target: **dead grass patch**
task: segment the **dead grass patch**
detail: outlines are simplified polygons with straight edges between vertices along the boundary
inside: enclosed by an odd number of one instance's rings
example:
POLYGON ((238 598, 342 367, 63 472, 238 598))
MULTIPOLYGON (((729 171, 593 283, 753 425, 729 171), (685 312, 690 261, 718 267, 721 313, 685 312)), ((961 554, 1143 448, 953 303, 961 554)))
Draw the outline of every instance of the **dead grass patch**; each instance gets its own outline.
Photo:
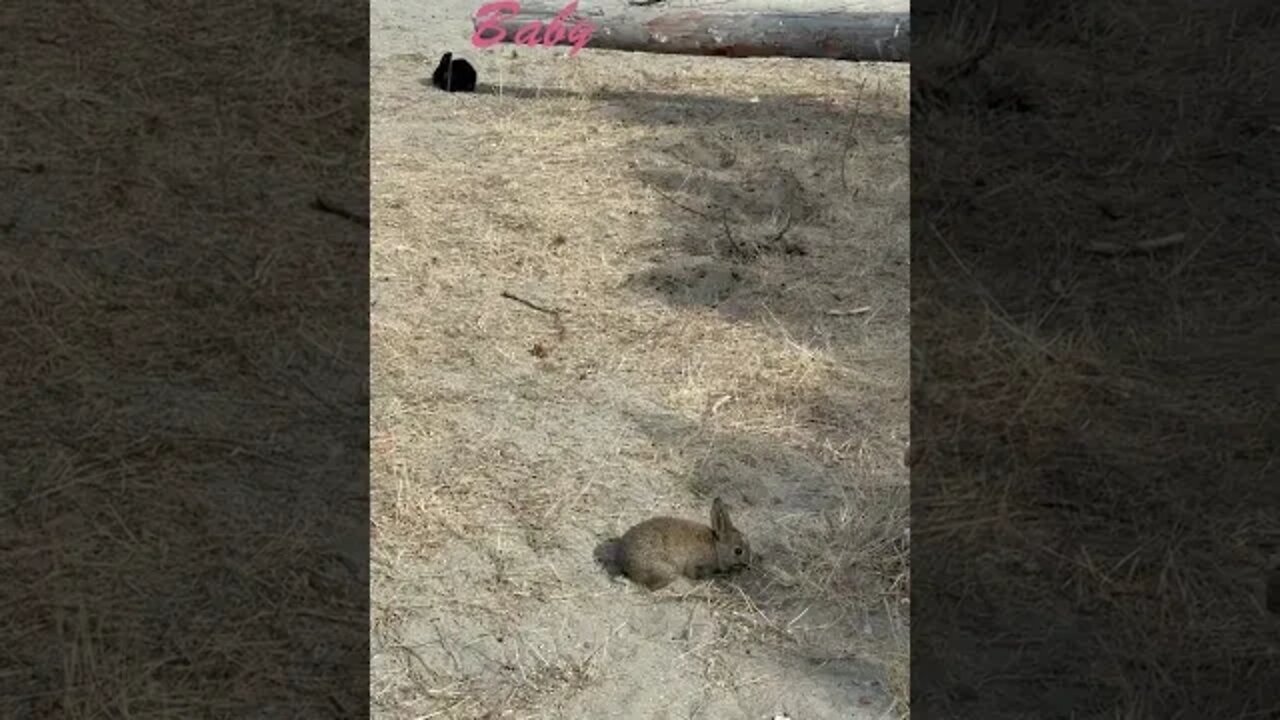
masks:
POLYGON ((521 52, 519 62, 492 55, 481 57, 482 92, 468 98, 427 95, 411 71, 422 60, 394 58, 374 75, 374 523, 375 707, 388 718, 435 712, 454 718, 505 712, 589 714, 658 704, 658 691, 673 694, 681 712, 725 713, 726 702, 773 702, 794 687, 815 682, 806 703, 878 697, 872 683, 888 684, 906 713, 906 488, 901 459, 906 427, 906 85, 902 70, 821 63, 743 62, 598 53, 568 61, 521 52), (713 494, 725 494, 745 532, 774 549, 777 573, 701 589, 677 603, 610 586, 590 558, 597 540, 657 511, 702 518, 713 494), (805 245, 803 255, 771 243, 799 207, 785 238, 805 245), (547 313, 501 296, 504 291, 559 314, 559 324, 547 313))

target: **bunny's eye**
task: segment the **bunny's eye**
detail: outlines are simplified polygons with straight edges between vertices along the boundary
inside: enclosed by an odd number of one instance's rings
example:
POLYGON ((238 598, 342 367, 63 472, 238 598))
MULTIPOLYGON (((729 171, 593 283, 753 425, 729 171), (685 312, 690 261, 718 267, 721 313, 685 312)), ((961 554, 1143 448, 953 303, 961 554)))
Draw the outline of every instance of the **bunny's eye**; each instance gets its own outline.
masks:
POLYGON ((736 547, 734 550, 734 554, 739 556, 743 554, 743 549, 740 547, 736 547))

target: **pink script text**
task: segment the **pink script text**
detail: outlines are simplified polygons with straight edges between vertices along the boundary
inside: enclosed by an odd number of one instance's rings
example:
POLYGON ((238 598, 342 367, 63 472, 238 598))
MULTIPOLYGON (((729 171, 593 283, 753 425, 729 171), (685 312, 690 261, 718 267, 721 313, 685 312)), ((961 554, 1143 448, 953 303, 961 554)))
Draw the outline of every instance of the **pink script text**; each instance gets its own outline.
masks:
MULTIPOLYGON (((596 28, 594 24, 580 19, 571 25, 564 24, 576 11, 579 0, 572 0, 544 25, 541 20, 534 20, 522 25, 515 34, 514 43, 528 47, 550 47, 567 42, 573 46, 568 55, 573 57, 585 46, 596 28)), ((486 48, 501 42, 506 38, 506 31, 501 27, 503 16, 517 15, 520 10, 520 2, 516 0, 497 0, 483 5, 475 12, 475 17, 480 20, 471 39, 472 45, 478 48, 486 48)))

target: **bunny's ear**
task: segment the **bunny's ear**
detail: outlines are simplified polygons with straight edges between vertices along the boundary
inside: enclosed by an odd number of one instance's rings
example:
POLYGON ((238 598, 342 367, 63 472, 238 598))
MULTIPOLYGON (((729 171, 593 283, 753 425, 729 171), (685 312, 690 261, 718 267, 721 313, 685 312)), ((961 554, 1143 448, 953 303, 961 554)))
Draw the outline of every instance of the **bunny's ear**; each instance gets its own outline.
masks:
POLYGON ((718 537, 724 537, 732 527, 728 513, 720 497, 714 497, 711 509, 711 522, 713 533, 718 537))
POLYGON ((433 74, 433 78, 441 78, 450 68, 452 57, 452 52, 446 52, 442 57, 433 74))

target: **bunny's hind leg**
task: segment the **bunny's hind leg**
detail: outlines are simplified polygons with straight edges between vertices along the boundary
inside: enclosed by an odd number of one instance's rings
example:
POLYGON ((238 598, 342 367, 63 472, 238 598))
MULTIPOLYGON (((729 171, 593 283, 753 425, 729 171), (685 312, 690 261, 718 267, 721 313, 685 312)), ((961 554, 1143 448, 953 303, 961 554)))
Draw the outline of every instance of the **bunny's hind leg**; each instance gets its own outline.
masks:
POLYGON ((648 564, 640 568, 633 568, 628 577, 634 581, 646 587, 653 592, 671 584, 679 575, 678 569, 669 563, 659 562, 648 564))

